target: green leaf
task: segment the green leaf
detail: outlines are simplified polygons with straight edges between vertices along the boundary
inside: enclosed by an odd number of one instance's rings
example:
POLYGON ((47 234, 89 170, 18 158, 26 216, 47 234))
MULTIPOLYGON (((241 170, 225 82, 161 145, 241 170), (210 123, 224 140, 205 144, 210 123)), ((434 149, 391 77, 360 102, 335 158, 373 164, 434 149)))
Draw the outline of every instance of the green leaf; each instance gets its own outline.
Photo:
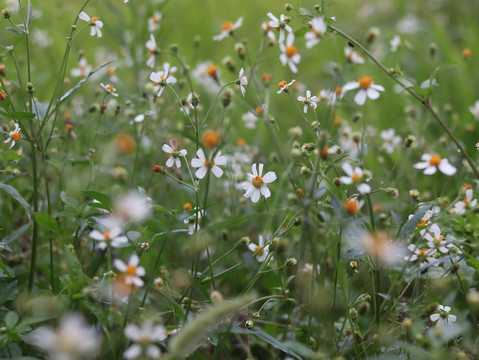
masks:
POLYGON ((18 314, 16 312, 12 311, 11 311, 7 313, 4 319, 7 329, 12 330, 18 322, 19 318, 18 314))
POLYGON ((15 281, 7 283, 3 282, 0 282, 0 289, 2 289, 0 292, 0 305, 2 305, 6 302, 11 300, 14 299, 18 291, 17 286, 17 282, 19 282, 15 280, 15 281))
POLYGON ((81 291, 84 286, 86 279, 84 274, 80 263, 76 255, 73 251, 70 246, 65 246, 64 251, 67 264, 68 268, 68 273, 69 277, 67 282, 67 286, 70 294, 71 295, 75 294, 81 291))
POLYGON ((172 298, 166 293, 162 291, 159 291, 159 293, 165 297, 172 306, 175 313, 175 316, 181 319, 185 317, 185 315, 182 307, 172 298))
POLYGON ((28 203, 26 201, 18 192, 15 188, 9 185, 2 183, 0 183, 0 190, 4 191, 14 198, 24 209, 29 219, 31 220, 30 207, 28 203))
POLYGON ((24 225, 10 233, 4 238, 0 241, 0 250, 12 251, 8 246, 11 242, 15 240, 27 230, 30 226, 30 224, 24 224, 24 225))
POLYGON ((402 240, 406 238, 408 236, 413 233, 414 230, 417 226, 419 222, 425 214, 431 207, 431 205, 424 205, 419 207, 415 215, 410 219, 407 222, 402 228, 398 236, 398 240, 402 240))
POLYGON ((55 233, 60 234, 61 234, 61 230, 59 225, 56 219, 50 215, 45 213, 38 213, 38 212, 34 214, 36 222, 41 226, 55 233))
MULTIPOLYGON (((99 192, 95 191, 82 191, 82 193, 86 196, 90 198, 98 201, 103 205, 105 209, 111 211, 112 207, 111 203, 111 199, 109 196, 99 192)), ((94 203, 90 203, 89 205, 99 207, 94 203)))
POLYGON ((0 270, 2 270, 4 274, 5 274, 10 278, 12 277, 9 271, 8 270, 8 269, 1 259, 0 257, 0 270))
POLYGON ((63 202, 67 205, 75 209, 78 208, 78 201, 74 198, 68 195, 66 192, 62 191, 60 194, 60 197, 63 202))
POLYGON ((30 112, 10 112, 12 113, 8 113, 7 116, 15 120, 26 120, 33 119, 35 116, 35 114, 30 112))
POLYGON ((4 157, 4 160, 19 160, 23 158, 22 156, 18 154, 15 150, 10 150, 1 155, 4 157))

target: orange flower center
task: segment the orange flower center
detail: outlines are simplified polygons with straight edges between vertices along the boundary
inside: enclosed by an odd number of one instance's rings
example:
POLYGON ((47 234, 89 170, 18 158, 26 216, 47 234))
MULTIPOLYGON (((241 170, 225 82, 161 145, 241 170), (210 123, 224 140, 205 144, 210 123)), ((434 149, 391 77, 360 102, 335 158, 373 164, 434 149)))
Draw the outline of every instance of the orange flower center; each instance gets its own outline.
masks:
POLYGON ((359 210, 359 204, 357 200, 353 198, 349 198, 351 199, 347 199, 344 203, 344 205, 346 212, 347 212, 354 215, 355 214, 357 214, 359 210))
POLYGON ((264 250, 262 250, 264 249, 260 250, 261 248, 258 246, 256 246, 254 252, 257 254, 255 255, 259 257, 262 256, 264 254, 264 250))
POLYGON ((339 97, 342 93, 343 92, 343 88, 341 87, 337 87, 334 92, 335 92, 335 95, 339 97))
POLYGON ((439 163, 440 165, 442 159, 441 158, 439 155, 433 155, 429 160, 429 164, 432 166, 439 166, 439 163))
POLYGON ((217 146, 219 144, 220 140, 220 136, 216 131, 212 130, 209 130, 204 133, 202 137, 202 141, 203 145, 209 148, 213 148, 217 146))
POLYGON ((234 23, 230 21, 226 21, 222 26, 222 30, 226 31, 232 29, 234 25, 234 23))
POLYGON ((361 177, 358 173, 354 173, 352 176, 352 180, 355 182, 360 180, 361 178, 361 177))
POLYGON ((257 176, 253 178, 252 183, 252 184, 254 187, 259 189, 260 187, 264 185, 264 182, 262 177, 258 176, 257 176))
POLYGON ((13 141, 16 142, 20 141, 20 133, 16 132, 12 134, 10 135, 12 136, 10 136, 13 141))
POLYGON ((95 16, 94 15, 91 19, 92 22, 94 23, 99 20, 99 17, 95 16))
POLYGON ((7 95, 5 92, 6 91, 1 90, 0 93, 0 101, 4 101, 6 99, 7 95))
POLYGON ((161 19, 157 16, 154 16, 152 19, 152 21, 156 24, 158 24, 160 20, 161 19))
POLYGON ((470 58, 472 55, 472 51, 468 48, 467 48, 463 50, 463 56, 467 58, 470 58))
POLYGON ((364 77, 360 77, 358 83, 359 81, 359 86, 363 89, 367 89, 371 86, 372 82, 372 78, 367 76, 362 76, 364 77))
POLYGON ((290 58, 292 58, 296 53, 297 55, 297 48, 291 45, 290 45, 286 47, 286 51, 285 51, 287 56, 290 58))
POLYGON ((243 139, 239 139, 237 142, 237 146, 244 146, 246 145, 246 141, 243 139))
POLYGON ((129 264, 127 266, 126 273, 131 276, 135 276, 136 275, 137 267, 135 265, 129 264))
POLYGON ((66 130, 68 131, 72 131, 74 129, 74 125, 70 123, 66 124, 66 130))
POLYGON ((259 116, 259 115, 263 113, 264 109, 261 107, 257 107, 255 110, 257 115, 259 116))
POLYGON ((283 81, 280 82, 278 86, 279 90, 280 89, 286 86, 287 84, 287 82, 283 80, 283 81))
POLYGON ((107 241, 111 240, 110 236, 110 232, 109 231, 105 231, 104 233, 103 231, 104 240, 107 241))
POLYGON ((192 206, 191 203, 188 202, 184 204, 183 207, 184 211, 188 211, 191 210, 192 206))
POLYGON ((107 74, 110 76, 113 76, 115 73, 115 69, 111 68, 107 70, 107 74))
POLYGON ((207 71, 206 71, 208 75, 215 78, 217 75, 217 71, 218 69, 216 65, 211 64, 207 66, 207 71))
POLYGON ((417 227, 422 227, 426 225, 426 220, 422 219, 421 219, 417 225, 417 227))
POLYGON ((204 166, 210 169, 214 166, 215 166, 215 163, 213 159, 212 161, 209 157, 208 159, 204 161, 204 166))
POLYGON ((321 157, 324 158, 322 159, 327 158, 328 153, 329 149, 329 147, 328 146, 324 146, 322 150, 321 157))
POLYGON ((114 92, 115 90, 113 86, 111 85, 107 85, 106 88, 106 90, 110 92, 114 92))
POLYGON ((427 249, 419 249, 419 255, 422 256, 426 256, 426 253, 427 249))

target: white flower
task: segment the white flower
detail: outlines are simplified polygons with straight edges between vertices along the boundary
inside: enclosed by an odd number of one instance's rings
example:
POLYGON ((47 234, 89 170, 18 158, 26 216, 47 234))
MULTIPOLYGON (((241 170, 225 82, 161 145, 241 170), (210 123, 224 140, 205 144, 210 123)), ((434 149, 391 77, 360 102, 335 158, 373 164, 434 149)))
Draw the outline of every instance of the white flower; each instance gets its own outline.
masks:
POLYGON ((132 254, 129 259, 128 264, 125 264, 122 260, 118 259, 114 259, 114 266, 121 272, 125 275, 124 281, 126 285, 133 285, 141 288, 144 284, 143 280, 140 277, 146 274, 144 267, 139 266, 139 258, 136 254, 132 254))
POLYGON ((316 96, 311 96, 311 92, 312 91, 308 90, 306 92, 306 97, 300 96, 298 96, 297 100, 301 102, 304 106, 303 110, 305 114, 306 112, 307 114, 308 107, 313 107, 311 108, 316 109, 317 105, 317 102, 319 102, 319 98, 316 96))
POLYGON ((256 127, 256 123, 258 119, 258 117, 252 112, 250 111, 242 115, 242 119, 245 123, 246 128, 251 129, 257 128, 256 127))
POLYGON ((436 253, 436 249, 430 248, 420 248, 413 244, 411 244, 407 247, 411 252, 413 254, 404 257, 405 260, 414 261, 419 260, 417 259, 421 260, 421 263, 428 262, 429 262, 429 258, 436 253))
POLYGON ((146 320, 140 328, 134 324, 130 324, 126 327, 124 332, 126 337, 136 343, 132 345, 124 352, 124 357, 127 359, 135 359, 142 355, 144 350, 147 358, 156 359, 160 357, 161 351, 159 347, 153 344, 155 342, 162 341, 167 338, 167 333, 165 328, 161 325, 153 326, 151 320, 146 320))
POLYGON ((94 326, 89 326, 81 315, 75 314, 70 314, 62 318, 60 325, 56 330, 44 326, 37 329, 32 332, 28 336, 33 344, 46 350, 52 359, 70 360, 91 357, 99 350, 101 343, 101 335, 96 331, 94 326))
POLYGON ((261 29, 266 35, 270 40, 271 45, 276 43, 275 33, 271 30, 272 29, 268 22, 263 22, 261 25, 261 29))
POLYGON ((146 198, 136 191, 131 191, 126 195, 116 200, 113 209, 111 216, 99 222, 106 228, 123 227, 128 221, 140 222, 146 219, 151 213, 151 207, 146 198))
POLYGON ((437 313, 430 315, 430 320, 434 322, 437 321, 436 326, 438 327, 442 327, 450 323, 452 323, 456 322, 456 316, 448 313, 452 310, 449 306, 446 306, 438 305, 438 313, 437 313))
POLYGON ((356 51, 355 51, 349 47, 345 47, 344 50, 344 54, 347 59, 348 62, 354 64, 364 64, 365 61, 363 57, 356 51))
MULTIPOLYGON (((341 182, 348 185, 353 183, 354 182, 358 182, 362 179, 364 174, 362 169, 359 167, 354 168, 354 171, 350 163, 346 162, 342 164, 342 168, 347 175, 348 176, 341 176, 340 179, 341 182)), ((357 186, 358 190, 362 195, 371 191, 371 187, 367 184, 366 183, 362 183, 357 186)))
POLYGON ((476 120, 479 120, 479 100, 475 102, 474 106, 470 106, 469 109, 470 111, 474 116, 476 120))
POLYGON ((379 92, 385 90, 383 86, 379 85, 373 83, 372 78, 367 76, 364 76, 359 78, 358 82, 350 82, 344 85, 342 92, 344 93, 348 91, 360 88, 360 89, 357 93, 354 98, 355 103, 359 105, 364 105, 368 97, 372 100, 379 98, 380 94, 379 92))
POLYGON ((239 74, 239 76, 237 82, 239 85, 243 96, 245 96, 245 87, 248 83, 248 81, 245 75, 244 74, 244 70, 245 69, 241 68, 239 74))
POLYGON ((193 210, 193 214, 184 220, 184 223, 189 225, 188 228, 188 234, 191 235, 197 230, 199 231, 200 229, 201 218, 205 215, 205 211, 203 210, 199 210, 195 207, 193 210))
POLYGON ((297 73, 298 71, 296 64, 299 64, 301 56, 298 53, 297 48, 293 45, 295 38, 294 34, 290 33, 286 39, 286 43, 280 42, 279 46, 281 51, 280 58, 282 65, 288 65, 290 69, 293 73, 297 73))
POLYGON ((306 42, 305 44, 308 49, 310 49, 314 46, 319 43, 320 40, 325 33, 327 29, 327 25, 322 17, 314 17, 311 21, 311 30, 305 33, 305 38, 306 42))
POLYGON ((222 26, 222 31, 220 34, 213 36, 213 40, 219 41, 232 34, 234 30, 235 30, 241 26, 243 22, 243 17, 241 17, 234 23, 230 21, 225 22, 222 26))
POLYGON ((153 68, 155 64, 157 49, 157 44, 153 34, 150 34, 150 38, 146 43, 145 45, 148 51, 147 56, 148 57, 146 65, 151 68, 153 68))
POLYGON ((87 64, 87 59, 83 57, 79 60, 78 67, 71 70, 71 75, 75 77, 80 77, 84 78, 89 74, 92 69, 92 67, 91 66, 87 64))
POLYGON ((162 16, 159 12, 155 11, 152 17, 148 18, 147 23, 148 21, 148 29, 150 33, 155 31, 160 27, 160 23, 162 16))
POLYGON ((366 234, 363 238, 362 246, 367 254, 374 259, 382 263, 391 264, 395 264, 402 263, 405 252, 405 248, 401 242, 393 238, 386 233, 382 232, 377 232, 375 233, 370 233, 366 234))
POLYGON ((424 153, 421 158, 422 162, 416 163, 413 168, 420 169, 424 169, 424 175, 430 175, 435 174, 438 168, 444 175, 453 176, 456 172, 456 168, 449 163, 447 159, 441 158, 438 154, 431 155, 427 153, 424 153))
POLYGON ((293 79, 290 83, 285 82, 287 81, 282 81, 280 82, 278 87, 279 89, 277 92, 278 94, 284 91, 285 92, 289 91, 288 90, 288 87, 293 84, 296 80, 293 79))
MULTIPOLYGON (((430 222, 431 217, 440 213, 440 207, 438 206, 434 206, 431 210, 427 210, 417 225, 418 228, 421 228, 429 224, 430 222)), ((407 219, 410 220, 414 217, 414 214, 410 214, 407 219)), ((421 236, 422 236, 425 229, 424 229, 422 230, 421 231, 421 236)))
MULTIPOLYGON (((190 114, 190 110, 195 109, 195 107, 192 102, 193 100, 194 93, 189 93, 187 97, 186 98, 182 100, 182 106, 180 106, 180 111, 184 113, 185 115, 189 115, 190 114)), ((196 100, 198 100, 198 95, 196 95, 196 100)))
POLYGON ((253 252, 255 257, 258 262, 263 262, 266 258, 268 256, 269 250, 269 245, 264 246, 264 240, 262 235, 259 235, 258 240, 258 245, 254 243, 249 243, 248 246, 249 250, 253 252))
POLYGON ((98 39, 99 38, 103 37, 100 29, 103 27, 103 22, 99 20, 99 18, 95 16, 94 15, 91 19, 85 12, 82 11, 79 15, 78 17, 82 20, 87 21, 85 22, 90 22, 91 28, 90 35, 93 36, 97 35, 98 39))
POLYGON ((393 128, 389 128, 391 129, 383 130, 380 134, 381 138, 385 141, 384 142, 382 146, 388 154, 391 154, 394 150, 401 142, 401 137, 396 135, 395 136, 395 131, 393 128))
POLYGON ((199 179, 204 178, 209 168, 217 178, 222 177, 223 171, 218 165, 222 166, 226 164, 226 157, 222 155, 219 150, 212 161, 211 158, 206 158, 204 151, 200 148, 196 153, 198 157, 191 160, 191 166, 198 169, 194 175, 199 179))
POLYGON ((8 135, 9 137, 3 142, 6 143, 11 142, 9 148, 11 149, 16 143, 20 141, 21 137, 20 133, 21 129, 18 123, 15 123, 15 127, 14 130, 9 132, 8 135))
POLYGON ((101 87, 107 91, 107 92, 116 97, 118 97, 118 93, 116 93, 116 89, 110 84, 106 84, 100 83, 101 87))
POLYGON ((175 67, 170 68, 170 64, 166 62, 164 66, 162 71, 154 72, 150 73, 150 80, 156 83, 153 89, 153 93, 157 93, 157 97, 161 96, 164 89, 168 84, 176 84, 177 80, 171 73, 175 72, 178 69, 175 67))
POLYGON ((449 248, 453 247, 454 245, 445 241, 441 233, 441 230, 437 224, 431 224, 427 230, 421 234, 428 242, 428 247, 439 250, 441 253, 445 254, 449 252, 449 248))
POLYGON ((167 153, 168 153, 169 157, 166 163, 166 167, 171 167, 175 164, 177 168, 181 168, 181 164, 180 157, 185 157, 187 154, 187 150, 183 149, 178 151, 178 145, 176 139, 171 139, 170 141, 170 145, 166 144, 162 145, 162 150, 167 153))
POLYGON ((116 228, 109 229, 102 232, 95 230, 91 231, 89 235, 91 238, 99 242, 98 247, 99 249, 104 250, 108 245, 112 247, 120 247, 123 245, 128 243, 128 240, 126 236, 120 236, 122 229, 118 227, 114 227, 116 228))
POLYGON ((468 188, 465 192, 465 197, 463 200, 459 201, 454 204, 454 209, 455 213, 461 215, 465 213, 467 208, 474 208, 477 204, 477 199, 472 200, 473 194, 473 190, 468 188))
POLYGON ((149 111, 144 112, 146 113, 139 114, 135 116, 133 121, 137 123, 141 123, 142 122, 149 117, 151 117, 153 114, 153 112, 149 111))
POLYGON ((221 76, 221 72, 216 65, 210 62, 203 62, 198 64, 196 68, 192 72, 192 76, 196 79, 197 83, 203 86, 210 94, 215 95, 218 93, 221 88, 221 84, 220 80, 221 76))
POLYGON ((262 178, 263 166, 262 162, 259 165, 259 171, 257 171, 257 165, 255 162, 252 166, 252 173, 247 173, 248 181, 244 182, 243 189, 247 191, 243 196, 246 198, 251 198, 252 203, 255 203, 259 201, 261 194, 266 198, 270 197, 271 193, 266 184, 272 183, 277 178, 275 173, 271 171, 267 173, 262 178))
POLYGON ((396 52, 401 42, 401 39, 399 35, 395 35, 391 41, 390 40, 391 52, 396 52))
POLYGON ((266 15, 271 19, 268 24, 272 28, 274 28, 279 31, 279 40, 277 40, 281 43, 284 41, 285 37, 285 33, 284 29, 288 31, 288 33, 292 33, 293 31, 291 27, 285 22, 285 18, 284 14, 281 14, 279 20, 270 12, 266 15))

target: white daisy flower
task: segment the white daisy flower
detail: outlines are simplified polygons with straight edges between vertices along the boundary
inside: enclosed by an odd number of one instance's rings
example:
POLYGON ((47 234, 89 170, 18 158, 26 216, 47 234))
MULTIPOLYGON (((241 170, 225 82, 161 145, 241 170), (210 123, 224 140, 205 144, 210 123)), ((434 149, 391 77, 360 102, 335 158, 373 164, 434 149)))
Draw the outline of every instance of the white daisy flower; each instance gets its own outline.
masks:
POLYGON ((280 82, 278 88, 280 89, 276 92, 279 94, 283 92, 288 92, 288 87, 293 84, 296 80, 293 79, 291 82, 287 83, 286 81, 282 81, 280 82))
POLYGON ((243 22, 243 17, 241 17, 234 23, 230 21, 225 22, 222 26, 222 31, 220 34, 213 36, 213 40, 219 41, 232 34, 234 30, 235 30, 241 26, 243 22))
POLYGON ((445 241, 441 233, 441 230, 437 224, 431 224, 427 230, 422 235, 424 239, 428 241, 428 246, 433 249, 435 249, 444 254, 448 253, 450 248, 454 246, 454 245, 445 241))
POLYGON ((76 77, 80 77, 84 78, 91 72, 92 68, 91 66, 87 64, 87 62, 86 58, 82 57, 79 61, 78 66, 77 68, 73 68, 70 73, 72 76, 76 77))
POLYGON ((280 19, 277 18, 270 12, 266 15, 271 19, 268 23, 271 28, 274 28, 279 31, 279 38, 278 42, 281 43, 284 41, 285 37, 285 29, 290 35, 293 31, 291 27, 286 23, 285 18, 286 18, 284 14, 280 14, 280 19))
POLYGON ((413 244, 411 244, 407 247, 411 252, 413 254, 404 257, 405 260, 408 260, 412 262, 418 260, 418 259, 422 262, 420 263, 429 262, 429 258, 430 258, 436 253, 436 249, 432 248, 420 248, 413 244))
POLYGON ((170 140, 170 145, 166 144, 162 145, 162 150, 167 153, 168 153, 169 157, 166 163, 166 167, 171 167, 175 164, 177 168, 181 168, 181 164, 180 157, 185 157, 187 154, 187 150, 183 149, 182 150, 178 150, 178 144, 175 138, 170 140))
POLYGON ((435 174, 438 168, 444 175, 453 176, 456 172, 456 168, 449 163, 447 159, 443 158, 436 154, 433 155, 426 153, 421 156, 422 161, 414 165, 414 168, 419 169, 424 169, 424 175, 430 175, 435 174))
POLYGON ((276 43, 275 33, 270 29, 272 29, 268 22, 263 22, 261 25, 261 29, 266 35, 270 40, 271 45, 276 43))
POLYGON ((153 34, 150 34, 150 38, 149 39, 146 43, 145 45, 148 51, 147 56, 148 57, 146 65, 151 68, 153 68, 155 64, 157 51, 157 44, 153 34))
POLYGON ((299 72, 296 65, 299 64, 301 57, 296 47, 293 45, 295 38, 294 34, 290 33, 286 39, 286 43, 282 42, 279 43, 280 50, 281 52, 280 56, 280 60, 283 66, 288 65, 290 69, 293 73, 299 72))
POLYGON ((227 160, 226 157, 221 154, 219 150, 212 161, 211 158, 206 158, 204 151, 200 148, 196 153, 198 157, 191 160, 191 166, 198 169, 194 175, 199 179, 204 178, 209 168, 217 178, 222 177, 223 171, 219 166, 225 165, 227 160))
POLYGON ((305 114, 306 112, 307 114, 308 107, 313 107, 311 108, 316 109, 317 105, 317 102, 319 102, 319 98, 316 96, 311 96, 311 92, 312 91, 308 90, 306 92, 306 97, 300 96, 298 96, 297 100, 301 102, 304 106, 303 110, 305 114))
POLYGON ((364 64, 365 61, 363 57, 356 51, 349 47, 345 47, 344 50, 344 54, 348 62, 354 64, 364 64))
POLYGON ((261 194, 266 198, 270 197, 271 193, 266 184, 271 183, 277 179, 275 172, 271 171, 267 173, 262 177, 263 167, 262 163, 259 164, 259 171, 257 171, 257 165, 255 162, 252 166, 252 173, 247 173, 248 180, 243 185, 243 189, 247 191, 243 196, 246 198, 251 198, 252 203, 255 203, 259 201, 261 194))
POLYGON ((18 123, 15 123, 15 127, 14 130, 9 132, 8 135, 9 137, 3 142, 6 143, 10 142, 10 149, 18 142, 20 141, 21 137, 20 133, 21 129, 18 123))
POLYGON ((327 25, 323 18, 319 17, 314 17, 311 21, 311 30, 305 33, 305 38, 306 42, 305 44, 308 49, 310 49, 317 44, 318 44, 323 35, 326 33, 327 29, 327 25))
POLYGON ((143 280, 140 278, 146 274, 144 267, 139 266, 139 258, 136 254, 132 254, 129 259, 128 264, 125 264, 122 260, 118 259, 114 259, 114 265, 119 271, 125 275, 125 281, 124 279, 126 285, 133 285, 137 287, 142 287, 144 284, 143 280))
POLYGON ((395 135, 395 131, 393 128, 389 128, 391 129, 383 130, 380 134, 381 138, 385 141, 384 142, 382 146, 385 149, 386 153, 390 154, 394 151, 396 147, 400 145, 402 141, 400 136, 395 135))
POLYGON ((470 106, 469 109, 470 111, 474 116, 476 120, 479 120, 479 100, 475 102, 474 106, 470 106))
POLYGON ((465 192, 465 197, 463 200, 459 201, 454 204, 454 212, 457 214, 461 215, 465 213, 467 208, 472 208, 476 207, 477 203, 477 199, 472 199, 473 195, 473 190, 468 188, 465 192))
POLYGON ((242 95, 245 96, 245 88, 248 83, 248 81, 245 75, 244 74, 244 70, 245 69, 241 68, 239 74, 238 81, 237 79, 237 84, 239 84, 242 95))
POLYGON ((430 315, 430 319, 433 323, 437 321, 436 326, 438 327, 442 327, 450 323, 452 323, 456 322, 456 316, 450 314, 451 308, 448 306, 438 305, 438 313, 437 313, 430 315))
POLYGON ((344 85, 342 89, 343 94, 348 91, 360 88, 360 89, 357 93, 354 98, 355 103, 359 105, 364 105, 368 97, 372 100, 379 98, 380 94, 379 92, 385 90, 383 86, 374 84, 372 78, 367 76, 364 76, 359 78, 358 82, 350 82, 344 85))
POLYGON ((107 92, 113 96, 118 97, 118 93, 116 93, 116 89, 110 84, 106 84, 100 83, 101 87, 107 91, 107 92))
POLYGON ((99 20, 98 16, 94 16, 91 18, 84 12, 82 11, 79 15, 78 17, 82 20, 87 21, 85 22, 90 22, 91 28, 90 35, 93 36, 97 35, 98 39, 102 37, 102 33, 100 29, 103 27, 103 22, 99 20))
POLYGON ((159 29, 162 16, 159 12, 155 11, 152 17, 148 18, 147 22, 148 24, 148 29, 150 33, 151 33, 159 29))
MULTIPOLYGON (((341 183, 349 185, 354 182, 358 182, 362 179, 364 174, 362 169, 359 167, 353 168, 349 162, 344 162, 342 168, 347 175, 348 176, 341 176, 340 179, 341 183)), ((371 187, 367 183, 362 183, 357 186, 358 191, 362 194, 368 193, 371 191, 371 187)))
POLYGON ((170 64, 166 62, 164 66, 162 71, 154 72, 150 73, 150 80, 156 83, 153 89, 153 93, 157 93, 157 97, 160 97, 165 87, 169 84, 176 84, 177 80, 171 73, 175 72, 178 69, 175 67, 170 68, 170 64))
POLYGON ((263 262, 266 258, 268 256, 269 250, 269 245, 264 246, 264 240, 262 235, 259 235, 258 240, 258 244, 253 243, 249 243, 248 246, 249 250, 253 252, 253 254, 258 262, 263 262))
POLYGON ((252 112, 250 111, 242 115, 242 119, 245 123, 245 127, 249 129, 253 129, 256 128, 256 122, 258 121, 258 117, 252 112))
POLYGON ((116 247, 114 248, 120 247, 129 242, 126 236, 120 236, 122 229, 118 227, 114 227, 114 228, 106 230, 101 232, 97 230, 91 231, 89 235, 94 240, 99 242, 98 247, 99 249, 104 250, 107 246, 116 247))
POLYGON ((160 325, 153 326, 151 320, 146 320, 140 328, 134 324, 129 324, 124 331, 126 337, 135 343, 125 350, 124 355, 125 359, 135 359, 142 355, 142 354, 148 358, 153 359, 158 359, 161 355, 161 351, 159 347, 153 343, 165 340, 167 337, 167 332, 164 326, 160 325))

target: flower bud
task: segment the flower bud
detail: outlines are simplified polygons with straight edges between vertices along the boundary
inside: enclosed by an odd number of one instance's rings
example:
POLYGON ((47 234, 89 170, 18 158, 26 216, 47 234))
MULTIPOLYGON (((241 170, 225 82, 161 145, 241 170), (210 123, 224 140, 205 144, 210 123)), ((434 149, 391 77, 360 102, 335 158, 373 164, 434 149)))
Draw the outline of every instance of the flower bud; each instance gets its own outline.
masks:
POLYGON ((235 63, 234 59, 230 56, 227 56, 223 58, 222 63, 230 72, 235 73, 236 73, 235 63))
POLYGON ((297 259, 295 258, 288 258, 286 261, 285 265, 288 267, 291 267, 296 265, 297 263, 297 259))
POLYGON ((11 12, 7 9, 2 9, 2 15, 4 19, 9 19, 11 16, 11 12))
POLYGON ((33 94, 35 90, 35 89, 34 85, 30 82, 27 82, 27 91, 29 94, 33 94))
POLYGON ((246 48, 244 44, 242 43, 236 43, 235 46, 235 50, 238 56, 241 60, 244 60, 246 56, 246 48))
POLYGON ((227 89, 223 92, 222 103, 225 108, 229 106, 234 93, 233 92, 231 89, 227 89))
POLYGON ((416 137, 413 135, 408 135, 406 138, 404 143, 405 147, 410 148, 416 140, 416 137))
POLYGON ((397 198, 399 196, 399 192, 398 189, 390 187, 389 186, 386 190, 386 192, 390 197, 397 198))

